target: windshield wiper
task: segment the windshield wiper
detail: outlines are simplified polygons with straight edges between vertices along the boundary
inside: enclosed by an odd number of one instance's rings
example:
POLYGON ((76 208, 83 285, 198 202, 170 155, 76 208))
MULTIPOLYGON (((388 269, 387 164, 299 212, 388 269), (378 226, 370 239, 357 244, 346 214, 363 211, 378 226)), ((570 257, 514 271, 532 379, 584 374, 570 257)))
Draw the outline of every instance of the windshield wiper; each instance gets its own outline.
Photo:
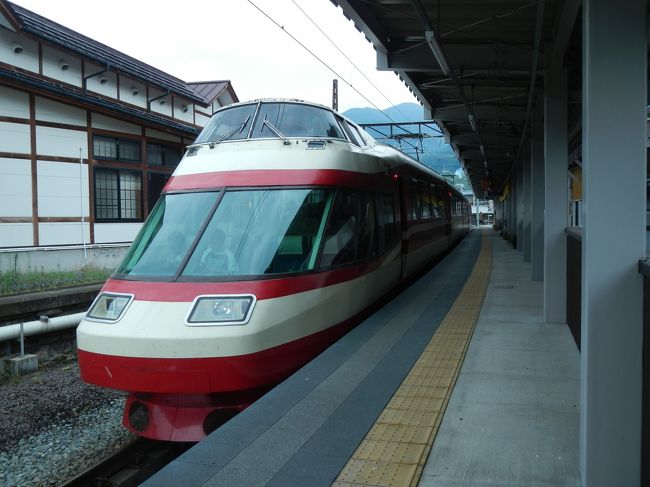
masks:
POLYGON ((236 127, 229 132, 221 136, 216 140, 211 142, 209 146, 212 149, 217 144, 231 137, 236 134, 241 133, 248 123, 251 117, 250 114, 240 126, 236 127))
POLYGON ((290 143, 289 139, 277 128, 270 122, 265 118, 263 123, 263 127, 264 125, 268 127, 274 134, 283 140, 284 145, 289 145, 290 143))

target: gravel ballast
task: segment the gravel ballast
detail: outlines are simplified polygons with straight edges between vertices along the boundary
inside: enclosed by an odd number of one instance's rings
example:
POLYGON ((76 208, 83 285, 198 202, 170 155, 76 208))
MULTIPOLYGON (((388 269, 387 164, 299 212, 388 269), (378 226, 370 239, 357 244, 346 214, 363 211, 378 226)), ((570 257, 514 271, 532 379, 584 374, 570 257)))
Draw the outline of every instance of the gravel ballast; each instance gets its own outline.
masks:
POLYGON ((77 362, 72 355, 55 361, 33 374, 0 385, 0 486, 11 486, 38 485, 43 486, 58 485, 133 439, 133 435, 120 425, 125 398, 122 393, 85 384, 80 380, 77 362))

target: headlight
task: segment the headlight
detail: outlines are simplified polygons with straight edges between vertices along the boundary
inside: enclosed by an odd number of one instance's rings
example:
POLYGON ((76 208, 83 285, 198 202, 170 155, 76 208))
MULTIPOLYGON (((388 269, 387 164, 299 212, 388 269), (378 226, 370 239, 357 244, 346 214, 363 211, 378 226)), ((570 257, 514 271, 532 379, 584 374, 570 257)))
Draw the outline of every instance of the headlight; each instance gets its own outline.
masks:
POLYGON ((127 294, 101 293, 94 301, 86 315, 86 319, 95 320, 105 322, 115 322, 119 320, 130 303, 133 299, 135 295, 127 294))
POLYGON ((221 296, 200 296, 195 299, 193 305, 185 323, 190 326, 206 326, 214 324, 234 325, 247 323, 249 319, 256 300, 255 296, 251 295, 225 295, 221 296))

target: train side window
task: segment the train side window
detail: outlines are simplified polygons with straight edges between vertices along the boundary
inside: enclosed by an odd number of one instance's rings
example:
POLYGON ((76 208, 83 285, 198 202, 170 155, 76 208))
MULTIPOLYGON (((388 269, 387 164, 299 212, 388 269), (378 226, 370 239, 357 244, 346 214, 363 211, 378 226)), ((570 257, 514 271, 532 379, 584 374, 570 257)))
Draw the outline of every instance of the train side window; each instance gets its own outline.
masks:
POLYGON ((398 230, 395 217, 395 208, 393 195, 389 193, 382 193, 381 196, 382 211, 381 212, 383 228, 384 248, 387 249, 391 247, 398 239, 398 230))
POLYGON ((409 196, 409 221, 415 222, 419 220, 421 216, 421 201, 417 183, 416 181, 411 181, 408 186, 409 196))
POLYGON ((429 189, 428 185, 424 182, 419 182, 419 190, 421 205, 421 215, 423 219, 428 219, 432 218, 432 214, 431 201, 429 189))
POLYGON ((332 209, 325 236, 321 260, 321 268, 341 266, 377 256, 378 240, 377 221, 374 199, 372 193, 342 190, 338 194, 332 209))
POLYGON ((359 138, 352 129, 350 125, 343 119, 339 117, 337 117, 338 122, 343 128, 350 141, 354 144, 358 146, 362 146, 363 144, 359 139, 359 138))

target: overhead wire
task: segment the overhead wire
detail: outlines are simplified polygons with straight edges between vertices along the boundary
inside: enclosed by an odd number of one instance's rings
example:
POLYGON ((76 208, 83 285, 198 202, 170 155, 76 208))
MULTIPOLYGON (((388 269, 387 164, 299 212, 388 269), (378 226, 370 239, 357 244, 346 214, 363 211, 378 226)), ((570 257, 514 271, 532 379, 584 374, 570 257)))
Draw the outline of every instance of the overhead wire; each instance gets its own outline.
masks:
POLYGON ((364 72, 360 70, 358 66, 347 56, 343 50, 339 48, 337 44, 329 37, 327 33, 323 31, 316 21, 314 21, 310 15, 298 4, 296 0, 291 0, 292 2, 301 12, 319 31, 330 43, 365 79, 369 83, 390 105, 395 107, 396 111, 406 118, 407 116, 397 107, 395 103, 390 100, 368 77, 364 72))
POLYGON ((286 30, 284 26, 280 24, 262 9, 251 0, 247 0, 250 4, 290 37, 330 71, 344 82, 360 96, 392 122, 397 123, 386 113, 382 110, 355 87, 335 70, 298 39, 288 31, 286 30))

